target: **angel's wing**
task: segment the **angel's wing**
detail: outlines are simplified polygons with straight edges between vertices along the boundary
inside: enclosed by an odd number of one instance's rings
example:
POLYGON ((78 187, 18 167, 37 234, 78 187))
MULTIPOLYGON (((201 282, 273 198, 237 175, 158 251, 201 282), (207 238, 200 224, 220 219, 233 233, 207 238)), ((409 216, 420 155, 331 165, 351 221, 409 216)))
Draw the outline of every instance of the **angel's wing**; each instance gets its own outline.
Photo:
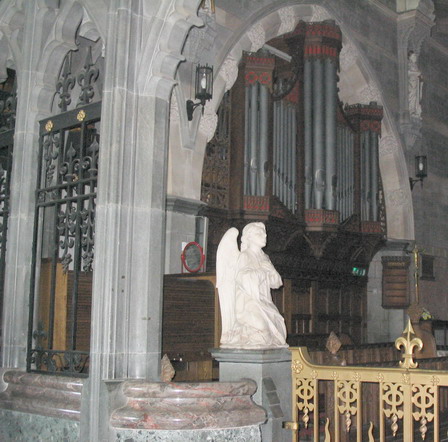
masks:
POLYGON ((225 337, 228 336, 228 332, 232 329, 235 319, 235 280, 236 266, 240 253, 237 242, 237 238, 239 233, 237 229, 232 227, 224 234, 219 244, 217 251, 216 270, 217 289, 218 287, 222 324, 222 337, 221 341, 225 341, 225 337))

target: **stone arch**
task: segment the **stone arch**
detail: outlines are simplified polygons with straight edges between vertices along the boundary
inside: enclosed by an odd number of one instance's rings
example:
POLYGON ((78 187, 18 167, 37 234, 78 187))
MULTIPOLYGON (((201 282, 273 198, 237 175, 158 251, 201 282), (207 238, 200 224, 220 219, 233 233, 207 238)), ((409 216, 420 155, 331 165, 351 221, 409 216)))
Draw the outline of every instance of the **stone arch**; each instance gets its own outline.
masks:
MULTIPOLYGON (((355 102, 366 102, 366 95, 370 101, 376 101, 384 106, 383 133, 380 148, 380 167, 382 171, 388 221, 388 234, 390 238, 413 239, 414 235, 412 200, 408 182, 408 174, 402 146, 397 127, 397 123, 393 118, 387 102, 384 98, 382 85, 371 67, 368 58, 357 45, 349 25, 341 18, 336 6, 326 5, 327 9, 317 5, 285 5, 278 1, 265 9, 264 13, 259 12, 240 26, 240 32, 235 32, 225 41, 220 41, 221 50, 215 60, 215 79, 213 100, 205 106, 205 111, 202 119, 197 116, 187 128, 183 128, 176 154, 179 154, 184 167, 186 163, 196 175, 196 179, 188 182, 184 180, 168 189, 173 192, 187 192, 189 198, 200 198, 200 180, 197 176, 197 169, 188 161, 203 157, 206 144, 213 134, 210 124, 225 92, 231 88, 237 77, 238 65, 244 51, 256 51, 272 38, 293 30, 299 20, 312 21, 319 21, 332 18, 340 25, 346 43, 352 48, 347 61, 346 72, 341 72, 340 77, 346 75, 349 80, 356 79, 359 86, 356 92, 352 90, 350 96, 346 93, 346 99, 355 102), (181 152, 183 145, 195 152, 181 152), (184 139, 186 134, 194 140, 184 139)), ((175 164, 171 164, 169 173, 173 174, 177 169, 175 164)), ((176 124, 176 118, 180 118, 179 125, 184 125, 186 120, 176 116, 173 120, 176 124)), ((177 114, 184 112, 183 100, 181 109, 176 109, 177 114)))
MULTIPOLYGON (((40 85, 37 98, 38 108, 46 116, 46 112, 50 112, 55 92, 56 81, 60 72, 64 59, 68 51, 77 49, 77 44, 76 39, 78 35, 86 35, 89 39, 96 40, 100 39, 101 35, 95 25, 95 17, 90 17, 83 5, 83 1, 73 0, 64 5, 55 18, 53 27, 48 39, 42 49, 42 54, 39 62, 37 66, 37 71, 42 73, 40 85)), ((106 9, 102 12, 106 14, 106 9)))
POLYGON ((0 59, 0 75, 2 79, 5 73, 6 75, 6 67, 11 67, 17 71, 20 67, 21 63, 21 53, 22 49, 20 45, 20 41, 23 33, 23 25, 25 18, 23 6, 20 2, 2 2, 0 6, 0 30, 1 48, 2 55, 0 59))

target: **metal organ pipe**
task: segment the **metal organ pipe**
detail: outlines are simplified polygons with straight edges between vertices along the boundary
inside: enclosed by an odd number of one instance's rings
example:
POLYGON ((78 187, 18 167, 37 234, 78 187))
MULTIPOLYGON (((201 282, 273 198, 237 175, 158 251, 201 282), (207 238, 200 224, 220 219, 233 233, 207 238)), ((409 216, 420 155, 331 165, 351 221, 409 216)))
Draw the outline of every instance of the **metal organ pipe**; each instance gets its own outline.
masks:
POLYGON ((281 100, 274 103, 274 193, 287 208, 295 213, 296 197, 295 193, 296 185, 296 133, 297 127, 295 106, 286 100, 281 100))
POLYGON ((349 185, 348 200, 348 217, 352 214, 354 210, 354 193, 355 189, 354 174, 354 134, 347 129, 348 135, 348 152, 349 152, 347 165, 348 171, 348 181, 349 185))
POLYGON ((282 165, 283 187, 282 200, 284 203, 287 199, 288 192, 287 183, 288 179, 287 172, 288 152, 289 134, 287 129, 288 123, 288 108, 283 100, 282 104, 283 114, 282 126, 283 128, 283 135, 282 158, 282 165))
POLYGON ((293 113, 294 109, 290 104, 288 107, 288 126, 287 128, 289 136, 288 151, 288 161, 286 165, 287 174, 288 178, 288 196, 286 199, 286 204, 291 211, 292 207, 293 190, 292 187, 292 168, 293 164, 292 162, 293 140, 293 113))
POLYGON ((244 158, 244 194, 249 196, 250 192, 250 188, 249 184, 250 180, 250 148, 251 144, 250 135, 251 135, 250 128, 250 115, 249 111, 250 109, 250 105, 251 91, 252 85, 245 87, 245 135, 244 158))
POLYGON ((337 126, 337 150, 339 159, 338 160, 338 184, 337 188, 338 190, 337 194, 338 198, 337 202, 338 206, 338 209, 341 214, 341 218, 344 219, 345 213, 345 206, 346 178, 344 174, 346 150, 344 126, 337 126))
POLYGON ((311 60, 307 58, 304 63, 304 158, 305 188, 305 209, 309 209, 312 207, 313 175, 312 134, 312 64, 311 60))
POLYGON ((287 207, 292 211, 293 201, 293 178, 292 174, 293 164, 293 139, 294 135, 293 130, 294 110, 291 104, 288 108, 288 117, 289 115, 288 124, 289 139, 288 150, 288 161, 287 165, 288 175, 288 190, 287 207))
POLYGON ((348 211, 349 205, 348 203, 350 190, 349 189, 349 172, 350 174, 349 167, 349 155, 350 157, 348 138, 348 131, 346 127, 344 127, 343 132, 343 137, 344 155, 343 160, 344 164, 342 169, 344 186, 343 207, 343 218, 345 219, 349 216, 348 211))
POLYGON ((250 119, 250 186, 249 195, 257 195, 257 176, 259 172, 258 167, 258 146, 259 142, 258 131, 258 99, 259 83, 257 82, 251 86, 250 119))
POLYGON ((296 110, 293 106, 292 111, 292 125, 291 123, 292 131, 291 153, 292 151, 291 169, 292 191, 290 210, 294 213, 296 212, 296 160, 297 162, 296 155, 297 129, 297 119, 296 110))
POLYGON ((363 201, 364 211, 363 220, 370 220, 371 192, 371 182, 370 177, 371 161, 371 157, 370 134, 368 130, 363 133, 363 151, 362 166, 364 178, 364 188, 363 201))
POLYGON ((377 197, 378 193, 378 134, 374 131, 370 131, 370 137, 371 159, 371 176, 370 180, 371 188, 370 195, 371 193, 371 221, 378 221, 378 201, 377 197))
POLYGON ((269 103, 268 94, 268 88, 264 85, 259 85, 260 98, 259 103, 259 146, 260 150, 258 168, 258 179, 257 194, 264 196, 266 192, 267 171, 268 151, 268 107, 269 103))
POLYGON ((277 162, 278 142, 278 127, 277 116, 278 102, 274 101, 272 112, 272 117, 274 121, 272 132, 272 142, 273 140, 272 147, 272 190, 273 194, 277 196, 277 177, 278 175, 277 170, 278 166, 277 162))
POLYGON ((323 209, 323 201, 325 186, 325 155, 323 135, 324 131, 323 118, 324 105, 323 82, 323 64, 321 59, 317 58, 313 60, 313 126, 314 150, 313 154, 314 192, 314 208, 319 209, 323 209))
POLYGON ((284 162, 283 157, 285 149, 285 145, 284 118, 284 105, 282 100, 279 107, 280 112, 279 125, 280 141, 279 146, 280 150, 279 155, 279 174, 280 182, 279 197, 280 201, 284 201, 284 192, 285 188, 284 183, 284 174, 283 168, 284 162))
POLYGON ((325 173, 326 177, 325 181, 326 185, 325 192, 325 208, 328 210, 335 210, 336 174, 336 101, 337 97, 336 80, 336 66, 335 61, 330 58, 324 59, 325 79, 325 173))
POLYGON ((336 154, 337 158, 336 163, 337 161, 336 167, 338 179, 337 186, 337 200, 335 206, 340 213, 341 217, 341 220, 345 220, 352 215, 353 211, 354 174, 354 152, 353 154, 354 137, 352 131, 346 126, 340 124, 337 128, 337 150, 336 154))
POLYGON ((289 114, 288 107, 284 101, 283 103, 284 115, 283 128, 284 134, 283 157, 283 184, 284 188, 283 193, 283 198, 282 200, 285 204, 288 199, 288 174, 287 172, 288 158, 289 136, 290 135, 288 130, 289 120, 289 114))
POLYGON ((337 144, 336 148, 338 157, 337 166, 337 174, 339 178, 338 182, 336 199, 336 203, 337 211, 338 209, 342 216, 342 207, 343 197, 342 192, 344 184, 341 179, 342 175, 342 169, 343 163, 342 159, 343 155, 343 146, 341 140, 341 135, 342 131, 340 126, 337 126, 337 139, 336 137, 337 144))

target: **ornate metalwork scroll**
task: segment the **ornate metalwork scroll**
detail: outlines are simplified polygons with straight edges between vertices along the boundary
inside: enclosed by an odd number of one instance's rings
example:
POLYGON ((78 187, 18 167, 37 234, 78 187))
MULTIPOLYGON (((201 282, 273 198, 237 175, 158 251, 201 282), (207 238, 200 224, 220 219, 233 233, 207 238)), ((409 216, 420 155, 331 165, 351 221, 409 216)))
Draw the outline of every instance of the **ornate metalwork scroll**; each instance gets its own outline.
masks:
POLYGON ((75 85, 76 81, 75 77, 71 74, 72 66, 72 50, 66 56, 63 65, 63 67, 60 78, 56 85, 56 91, 59 95, 59 101, 58 105, 61 111, 61 112, 65 112, 71 103, 71 91, 75 85))
POLYGON ((94 61, 92 55, 92 44, 79 45, 78 49, 69 51, 64 60, 59 78, 56 84, 56 96, 58 99, 58 107, 62 113, 74 108, 73 94, 78 95, 76 103, 76 107, 82 107, 101 99, 100 92, 95 97, 95 84, 100 78, 100 71, 97 65, 99 60, 94 61), (82 66, 82 69, 77 68, 82 66))
POLYGON ((305 428, 308 428, 310 417, 310 413, 314 411, 315 407, 316 393, 316 387, 314 379, 305 379, 303 380, 298 380, 295 389, 297 401, 297 408, 303 413, 302 418, 305 428))
POLYGON ((383 383, 381 386, 382 389, 381 394, 382 399, 384 402, 383 410, 386 417, 391 419, 391 428, 393 436, 395 437, 399 428, 398 421, 399 420, 403 419, 404 411, 403 413, 404 393, 403 388, 400 384, 394 383, 383 383))
POLYGON ((337 389, 337 394, 338 402, 337 406, 339 413, 343 415, 345 419, 345 429, 347 433, 349 432, 351 427, 352 423, 351 417, 357 413, 356 403, 359 397, 359 382, 343 381, 339 381, 336 383, 337 389))
POLYGON ((412 402, 416 410, 412 414, 414 419, 420 423, 419 431, 423 440, 426 438, 426 434, 428 430, 427 423, 433 421, 435 416, 434 412, 435 400, 436 386, 432 385, 422 385, 418 384, 412 386, 412 402))
POLYGON ((83 106, 90 103, 94 95, 94 91, 93 84, 97 79, 99 75, 99 71, 94 65, 92 58, 92 51, 91 46, 89 46, 87 52, 86 58, 84 66, 84 70, 78 75, 77 79, 79 86, 80 84, 81 90, 77 106, 83 106))
MULTIPOLYGON (((315 440, 340 440, 343 432, 351 431, 350 440, 388 440, 392 438, 407 441, 417 440, 415 434, 419 434, 418 440, 441 441, 446 434, 445 423, 446 406, 448 399, 448 373, 443 370, 433 370, 441 362, 434 363, 432 369, 423 370, 406 366, 413 357, 412 353, 415 347, 412 334, 405 340, 410 344, 405 348, 412 358, 405 358, 406 364, 400 367, 385 367, 318 365, 311 362, 307 349, 303 347, 291 348, 292 356, 291 368, 293 400, 294 408, 303 413, 293 412, 293 420, 284 424, 284 428, 295 430, 295 440, 302 440, 302 436, 308 437, 305 425, 299 425, 300 419, 313 428, 315 440), (324 386, 334 385, 334 394, 324 386), (319 414, 310 412, 318 407, 319 402, 319 414), (356 425, 352 420, 356 415, 356 425), (361 403, 366 406, 361 409, 361 403)), ((409 329, 403 335, 408 335, 409 329)))

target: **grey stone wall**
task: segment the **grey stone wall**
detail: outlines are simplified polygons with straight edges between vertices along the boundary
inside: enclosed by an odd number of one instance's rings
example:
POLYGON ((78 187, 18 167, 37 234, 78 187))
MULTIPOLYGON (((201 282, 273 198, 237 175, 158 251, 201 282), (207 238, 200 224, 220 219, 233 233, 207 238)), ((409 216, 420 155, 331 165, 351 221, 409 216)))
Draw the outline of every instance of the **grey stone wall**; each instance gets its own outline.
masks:
POLYGON ((74 442, 80 440, 80 426, 79 422, 40 415, 0 409, 0 439, 4 442, 29 442, 33 441, 62 442, 74 442))

